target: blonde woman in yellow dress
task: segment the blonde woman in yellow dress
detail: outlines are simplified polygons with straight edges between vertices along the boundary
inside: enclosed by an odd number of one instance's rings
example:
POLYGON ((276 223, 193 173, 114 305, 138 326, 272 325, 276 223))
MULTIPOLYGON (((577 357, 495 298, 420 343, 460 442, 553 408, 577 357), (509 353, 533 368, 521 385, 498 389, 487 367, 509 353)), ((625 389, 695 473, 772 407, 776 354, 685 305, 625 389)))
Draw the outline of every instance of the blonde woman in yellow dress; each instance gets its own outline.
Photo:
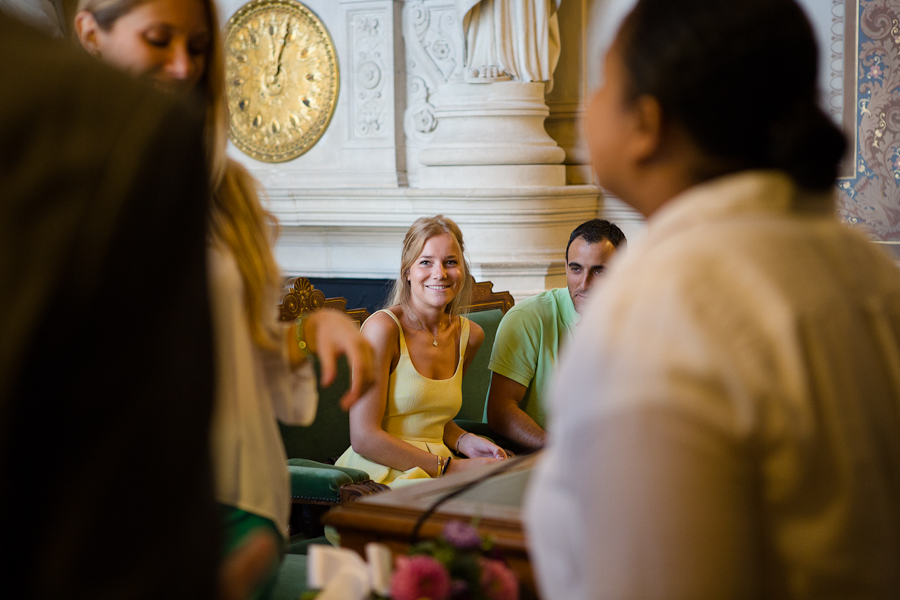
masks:
POLYGON ((462 376, 484 339, 483 329, 459 314, 471 296, 472 285, 460 229, 450 218, 440 216, 419 218, 406 234, 398 277, 391 306, 376 313, 365 322, 362 333, 375 350, 375 383, 350 410, 351 446, 335 464, 367 471, 373 480, 394 487, 506 458, 505 452, 489 440, 466 432, 453 422, 462 402, 462 376))

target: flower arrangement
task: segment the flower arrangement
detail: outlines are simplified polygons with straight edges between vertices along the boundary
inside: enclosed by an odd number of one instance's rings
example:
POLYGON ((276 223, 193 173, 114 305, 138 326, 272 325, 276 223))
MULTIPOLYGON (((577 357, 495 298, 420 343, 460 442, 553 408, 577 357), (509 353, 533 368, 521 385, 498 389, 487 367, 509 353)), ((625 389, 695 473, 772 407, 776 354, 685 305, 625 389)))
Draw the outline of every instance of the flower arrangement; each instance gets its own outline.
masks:
POLYGON ((395 600, 519 600, 519 587, 517 578, 494 549, 493 539, 481 537, 473 526, 455 520, 447 523, 437 539, 420 542, 410 549, 410 556, 397 558, 396 567, 391 579, 391 598, 395 600))
POLYGON ((320 595, 330 598, 356 598, 404 600, 519 600, 519 583, 516 576, 505 563, 491 538, 481 536, 474 526, 458 521, 449 521, 438 538, 420 542, 411 547, 408 556, 398 556, 391 575, 390 550, 379 544, 369 544, 366 549, 369 560, 368 564, 350 550, 314 545, 311 550, 317 551, 310 561, 310 584, 321 589, 307 591, 301 600, 310 600, 320 595), (349 581, 355 573, 369 584, 362 588, 359 595, 349 592, 349 581), (340 558, 329 561, 328 556, 340 558))

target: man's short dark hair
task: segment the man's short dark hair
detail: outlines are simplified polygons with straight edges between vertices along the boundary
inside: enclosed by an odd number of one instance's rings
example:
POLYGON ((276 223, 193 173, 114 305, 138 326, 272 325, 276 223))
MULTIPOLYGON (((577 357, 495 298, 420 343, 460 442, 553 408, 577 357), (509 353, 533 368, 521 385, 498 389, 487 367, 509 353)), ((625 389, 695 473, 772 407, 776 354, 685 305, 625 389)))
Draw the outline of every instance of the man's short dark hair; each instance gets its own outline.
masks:
POLYGON ((568 250, 574 240, 580 237, 588 244, 594 244, 607 239, 617 250, 620 244, 628 244, 624 234, 619 227, 609 221, 601 219, 593 219, 583 223, 574 229, 571 234, 566 249, 566 263, 568 263, 568 250))

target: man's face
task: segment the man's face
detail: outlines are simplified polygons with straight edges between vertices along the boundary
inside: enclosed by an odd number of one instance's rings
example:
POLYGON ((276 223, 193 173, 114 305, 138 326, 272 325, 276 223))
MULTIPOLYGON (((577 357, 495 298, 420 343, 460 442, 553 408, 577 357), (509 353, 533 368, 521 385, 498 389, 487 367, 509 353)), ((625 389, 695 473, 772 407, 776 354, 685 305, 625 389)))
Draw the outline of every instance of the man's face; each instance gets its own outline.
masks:
POLYGON ((605 239, 595 244, 589 244, 580 236, 572 242, 568 251, 568 261, 566 266, 567 286, 576 311, 580 314, 586 303, 589 291, 603 275, 607 264, 615 254, 616 250, 612 243, 605 239))

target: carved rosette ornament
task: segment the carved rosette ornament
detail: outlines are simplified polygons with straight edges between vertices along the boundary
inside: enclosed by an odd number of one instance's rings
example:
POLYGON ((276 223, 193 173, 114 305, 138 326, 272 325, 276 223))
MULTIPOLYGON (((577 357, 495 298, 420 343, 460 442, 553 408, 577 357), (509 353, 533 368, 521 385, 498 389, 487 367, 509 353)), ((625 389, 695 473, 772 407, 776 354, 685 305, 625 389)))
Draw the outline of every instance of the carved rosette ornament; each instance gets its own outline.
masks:
POLYGON ((253 158, 267 162, 283 162, 300 156, 314 146, 328 127, 336 106, 339 87, 339 72, 335 47, 325 26, 307 7, 293 0, 255 0, 241 7, 229 20, 226 33, 225 48, 227 99, 230 112, 230 136, 235 146, 253 158))
POLYGON ((307 278, 303 277, 296 278, 284 297, 281 307, 281 320, 292 320, 304 314, 311 313, 324 307, 326 302, 323 292, 314 288, 307 278))

